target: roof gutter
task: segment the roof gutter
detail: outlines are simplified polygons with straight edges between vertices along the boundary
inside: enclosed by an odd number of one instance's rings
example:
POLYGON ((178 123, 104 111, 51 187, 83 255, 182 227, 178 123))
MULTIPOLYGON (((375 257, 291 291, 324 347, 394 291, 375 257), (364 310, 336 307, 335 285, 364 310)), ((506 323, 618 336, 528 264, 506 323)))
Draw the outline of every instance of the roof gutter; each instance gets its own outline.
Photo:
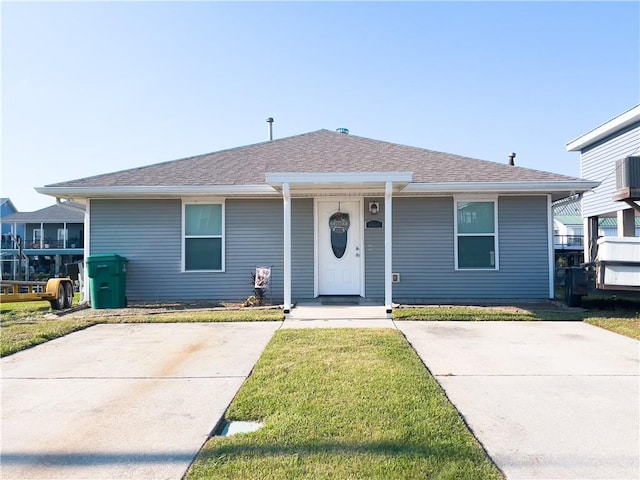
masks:
POLYGON ((546 182, 464 182, 450 183, 446 182, 442 183, 412 183, 406 186, 401 193, 466 193, 481 192, 504 193, 543 193, 566 192, 579 193, 587 191, 597 187, 601 182, 585 181, 550 181, 546 182))
POLYGON ((640 121, 640 105, 638 105, 590 131, 571 141, 566 144, 566 151, 579 151, 600 140, 636 122, 640 121))
POLYGON ((98 187, 36 187, 35 190, 39 193, 60 198, 137 198, 160 197, 205 196, 250 195, 280 195, 275 189, 268 185, 218 185, 214 186, 120 186, 98 187))

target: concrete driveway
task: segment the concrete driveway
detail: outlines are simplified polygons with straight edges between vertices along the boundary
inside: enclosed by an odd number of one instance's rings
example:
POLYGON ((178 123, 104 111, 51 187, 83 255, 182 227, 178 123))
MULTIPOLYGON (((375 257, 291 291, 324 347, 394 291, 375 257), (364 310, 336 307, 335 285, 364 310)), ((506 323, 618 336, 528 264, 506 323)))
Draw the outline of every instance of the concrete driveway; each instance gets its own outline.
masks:
POLYGON ((0 474, 2 479, 53 478, 76 479, 120 478, 180 479, 253 367, 280 322, 254 323, 144 324, 98 325, 2 359, 1 402, 2 412, 0 474))
POLYGON ((581 322, 398 322, 397 325, 411 343, 499 468, 511 479, 640 479, 640 342, 581 322))

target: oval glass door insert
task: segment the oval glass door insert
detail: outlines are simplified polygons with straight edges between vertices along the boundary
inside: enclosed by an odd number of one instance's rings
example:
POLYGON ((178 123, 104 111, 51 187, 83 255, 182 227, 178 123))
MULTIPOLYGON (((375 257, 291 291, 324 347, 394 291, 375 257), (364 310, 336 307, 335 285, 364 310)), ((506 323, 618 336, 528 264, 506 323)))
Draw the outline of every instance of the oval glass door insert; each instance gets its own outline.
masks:
POLYGON ((330 216, 329 221, 331 240, 331 246, 335 257, 339 259, 343 257, 345 253, 348 241, 348 231, 350 224, 349 214, 338 211, 330 216))

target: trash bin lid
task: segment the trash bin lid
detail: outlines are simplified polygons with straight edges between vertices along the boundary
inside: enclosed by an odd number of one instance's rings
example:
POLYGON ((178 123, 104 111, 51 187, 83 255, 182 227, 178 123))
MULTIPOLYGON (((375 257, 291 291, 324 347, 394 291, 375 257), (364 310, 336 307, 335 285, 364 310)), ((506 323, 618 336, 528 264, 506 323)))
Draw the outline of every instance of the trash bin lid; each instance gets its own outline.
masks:
POLYGON ((109 254, 95 254, 91 255, 86 258, 86 262, 102 262, 111 260, 114 261, 122 261, 126 262, 129 260, 124 257, 117 254, 107 253, 109 254))

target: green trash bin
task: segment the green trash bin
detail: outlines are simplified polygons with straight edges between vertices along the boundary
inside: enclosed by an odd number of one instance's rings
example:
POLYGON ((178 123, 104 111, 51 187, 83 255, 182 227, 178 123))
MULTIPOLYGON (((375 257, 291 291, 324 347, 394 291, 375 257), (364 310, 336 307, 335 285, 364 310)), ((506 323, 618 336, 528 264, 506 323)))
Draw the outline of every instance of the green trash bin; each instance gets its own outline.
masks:
POLYGON ((97 254, 87 257, 86 262, 87 273, 89 277, 91 304, 93 309, 118 308, 125 307, 127 302, 126 297, 126 276, 128 259, 116 254, 97 254))

